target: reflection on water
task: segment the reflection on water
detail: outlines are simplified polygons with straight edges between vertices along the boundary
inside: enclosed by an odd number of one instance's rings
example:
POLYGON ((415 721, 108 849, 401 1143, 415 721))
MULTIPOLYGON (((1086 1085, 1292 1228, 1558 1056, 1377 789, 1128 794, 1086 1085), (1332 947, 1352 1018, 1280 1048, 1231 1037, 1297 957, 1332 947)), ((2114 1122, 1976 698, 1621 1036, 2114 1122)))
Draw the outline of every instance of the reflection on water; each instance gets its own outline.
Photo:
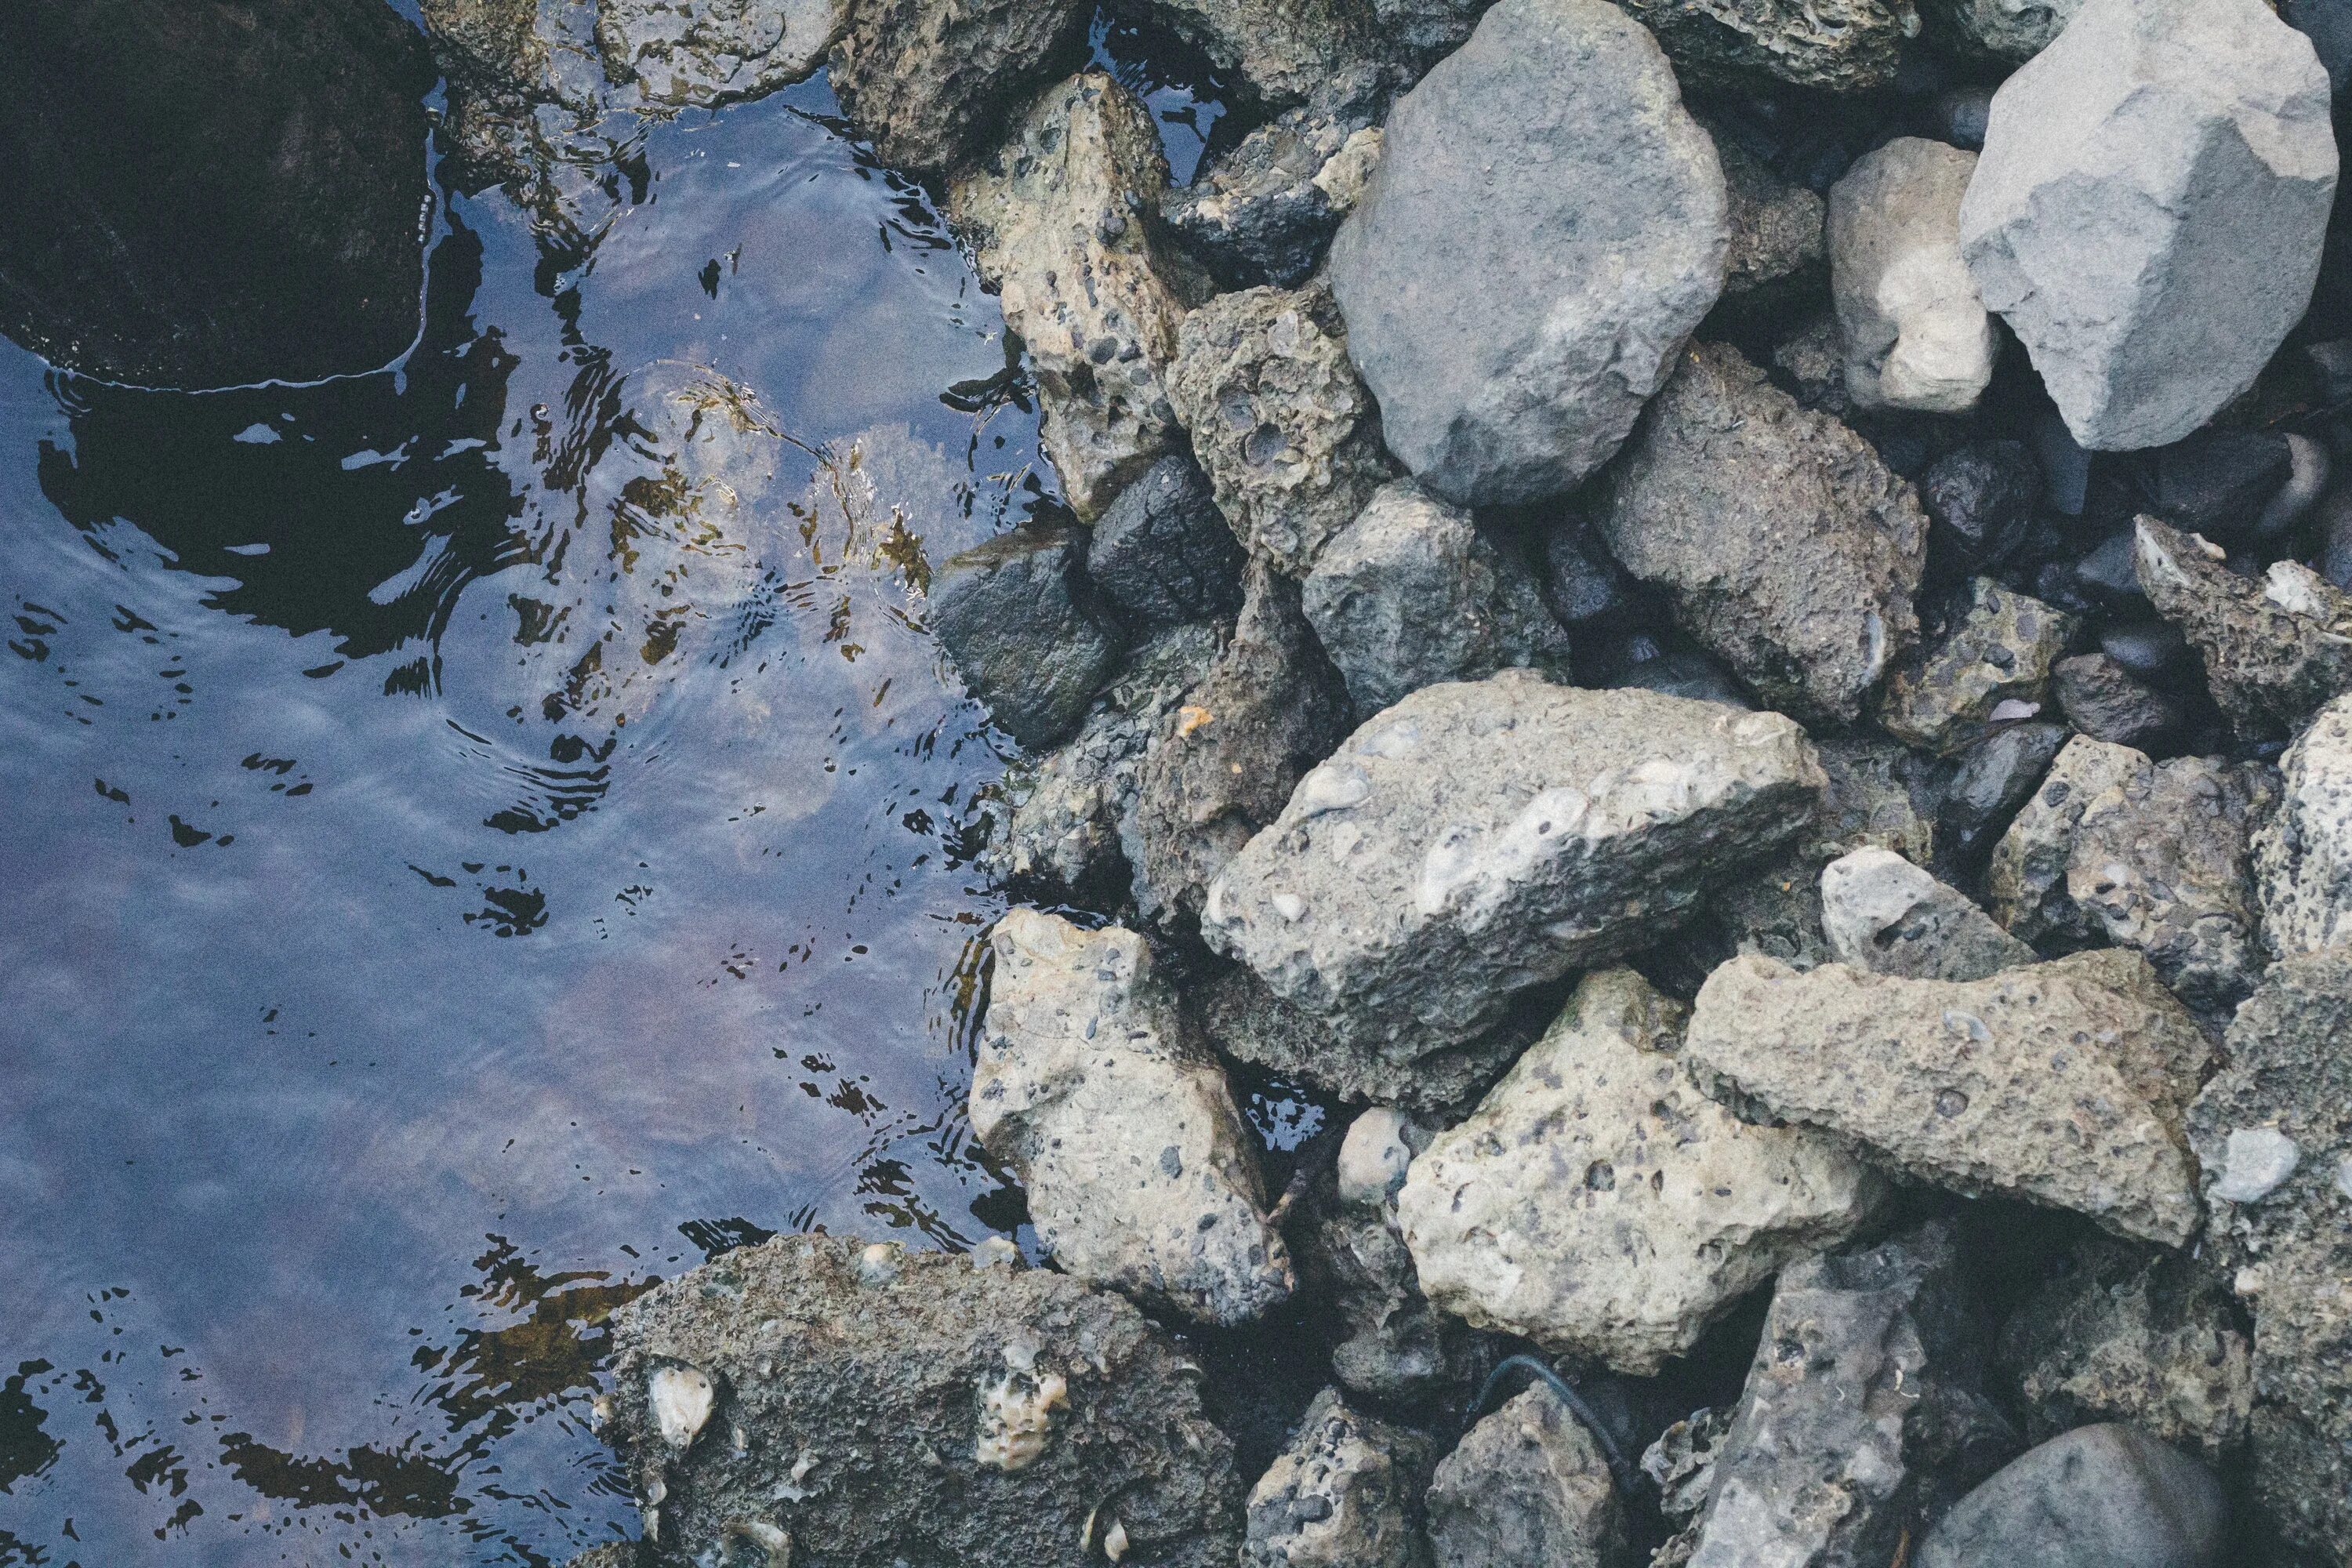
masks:
POLYGON ((1040 493, 1034 424, 996 316, 925 202, 836 135, 823 84, 632 132, 588 245, 495 190, 452 195, 429 268, 425 340, 397 372, 320 384, 190 396, 75 382, 0 345, 0 883, 12 897, 0 950, 0 1563, 559 1562, 626 1517, 583 1415, 604 1316, 649 1281, 766 1233, 826 1225, 965 1245, 1004 1205, 959 1114, 980 930, 995 907, 967 864, 1001 756, 919 624, 929 563, 1013 521, 1040 493))

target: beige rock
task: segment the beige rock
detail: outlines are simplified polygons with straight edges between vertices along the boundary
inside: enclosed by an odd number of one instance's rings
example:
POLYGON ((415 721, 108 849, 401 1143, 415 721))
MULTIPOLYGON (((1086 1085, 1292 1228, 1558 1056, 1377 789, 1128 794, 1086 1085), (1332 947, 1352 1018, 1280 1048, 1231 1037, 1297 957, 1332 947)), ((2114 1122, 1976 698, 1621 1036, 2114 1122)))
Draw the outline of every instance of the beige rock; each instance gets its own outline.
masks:
POLYGON ((2051 673, 2073 633, 2074 617, 1981 576, 1971 582, 1966 608, 1944 634, 1891 673, 1879 704, 1879 721, 1889 732, 1911 745, 1944 753, 1959 752, 1982 736, 1990 725, 2037 717, 2046 701, 2051 673))
POLYGON ((2276 816, 2256 835, 2254 849, 2265 942, 2280 958, 2317 952, 2334 943, 2352 942, 2352 695, 2326 707, 2282 757, 2283 799, 2276 816))
POLYGON ((1973 407, 1991 378, 1998 339, 1958 247, 1958 210, 1978 157, 1942 142, 1902 136, 1859 159, 1832 189, 1827 211, 1832 295, 1845 342, 1845 388, 1861 406, 1957 414, 1973 407))

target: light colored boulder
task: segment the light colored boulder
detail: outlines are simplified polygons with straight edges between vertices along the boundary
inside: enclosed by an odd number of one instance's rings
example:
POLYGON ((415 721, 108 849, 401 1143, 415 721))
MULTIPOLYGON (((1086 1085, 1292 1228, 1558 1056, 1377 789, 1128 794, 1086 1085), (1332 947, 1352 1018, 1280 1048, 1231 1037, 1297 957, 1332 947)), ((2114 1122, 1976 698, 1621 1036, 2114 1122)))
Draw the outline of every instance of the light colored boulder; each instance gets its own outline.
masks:
POLYGON ((2219 1568, 2231 1538, 2228 1500, 2218 1479, 2205 1467, 2127 1425, 2107 1424, 2078 1428, 2032 1449, 1976 1489, 1923 1537, 1916 1560, 1921 1568, 1982 1568, 1994 1563, 2034 1564, 2036 1568, 2219 1568))
POLYGON ((1980 907, 1908 860, 1889 850, 1865 847, 1824 866, 1821 879, 1823 932, 1837 961, 1858 969, 1916 979, 1973 980, 2037 959, 2034 950, 2002 930, 1980 907))
POLYGON ((1436 1468, 1427 1497, 1429 1531, 1438 1568, 1615 1568, 1625 1550, 1625 1516, 1603 1454, 1589 1431, 1551 1391, 1538 1384, 1477 1423, 1436 1468))
POLYGON ((1831 188, 1828 207, 1828 241, 1833 300, 1845 345, 1844 387, 1858 406, 1958 414, 1973 407, 1991 379, 1997 336, 1958 247, 1958 211, 1978 156, 1942 142, 1904 136, 1864 155, 1831 188))
POLYGON ((2317 952, 2334 943, 2352 943, 2352 695, 2326 707, 2282 757, 2283 801, 2273 820, 2256 834, 2254 850, 2265 943, 2279 957, 2317 952))

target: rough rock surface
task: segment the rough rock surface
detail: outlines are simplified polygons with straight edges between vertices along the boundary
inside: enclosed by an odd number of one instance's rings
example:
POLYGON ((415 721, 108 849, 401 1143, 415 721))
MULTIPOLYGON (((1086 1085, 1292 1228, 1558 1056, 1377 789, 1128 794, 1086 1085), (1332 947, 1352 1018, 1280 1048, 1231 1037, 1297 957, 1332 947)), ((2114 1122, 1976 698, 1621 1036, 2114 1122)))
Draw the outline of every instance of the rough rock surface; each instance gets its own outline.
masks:
POLYGON ((1916 16, 1904 0, 1619 0, 1624 8, 1654 31, 1678 65, 1705 81, 1736 86, 1740 76, 1761 73, 1798 86, 1836 92, 1869 91, 1893 84, 1906 26, 1916 31, 1916 16))
POLYGON ((946 174, 982 152, 1033 90, 1080 57, 1092 6, 1076 0, 856 0, 846 32, 834 55, 828 78, 845 116, 873 142, 885 164, 920 175, 946 174))
POLYGON ((1636 576, 1671 591, 1683 626, 1772 704, 1808 715, 1853 720, 1872 687, 1916 637, 1913 600, 1924 569, 1927 526, 1912 487, 1888 470, 1863 437, 1824 416, 1805 412, 1727 345, 1695 344, 1647 412, 1622 460, 1604 475, 1599 521, 1615 555, 1636 576))
POLYGON ((2007 79, 1994 97, 1983 153, 1960 210, 1960 243, 1986 305, 2002 315, 2022 341, 2076 442, 2092 450, 2133 450, 2180 440, 2249 386, 2310 302, 2338 172, 2326 79, 2309 42, 2259 0, 2084 0, 2063 35, 2007 79))
POLYGON ((1024 1184, 1039 1242, 1067 1273, 1091 1283, 1117 1287, 1208 1323, 1246 1321, 1287 1296, 1294 1281, 1287 1249, 1268 1220, 1253 1142, 1215 1058, 1195 1042, 1140 938, 1114 927, 1090 932, 1042 911, 1017 908, 1002 918, 990 940, 996 968, 968 1108, 974 1133, 1024 1184))
POLYGON ((2143 745, 2174 727, 2180 714, 2170 699, 2142 682, 2108 654, 2098 651, 2059 660, 2052 668, 2052 693, 2069 723, 2079 732, 2095 740, 2133 746, 2143 745))
POLYGON ((1236 289, 1263 284, 1296 289, 1311 278, 1341 219, 1355 206, 1382 149, 1382 132, 1352 115, 1333 115, 1301 106, 1252 131, 1229 151, 1211 156, 1189 185, 1171 189, 1162 196, 1162 212, 1172 232, 1204 263, 1221 284, 1236 289))
POLYGON ((1249 97, 1268 105, 1357 103, 1378 88, 1382 51, 1370 5, 1345 0, 1284 0, 1278 5, 1255 0, 1159 0, 1158 16, 1192 41, 1249 97))
POLYGON ((1328 543, 1303 584, 1303 606, 1321 645, 1340 670, 1359 712, 1376 712, 1422 687, 1442 681, 1480 679, 1504 668, 1531 667, 1566 673, 1570 650, 1566 633, 1545 602, 1540 584, 1524 559, 1480 532, 1469 513, 1443 501, 1412 480, 1399 480, 1377 491, 1358 519, 1328 543))
POLYGON ((1267 558, 1288 575, 1303 576, 1330 537, 1354 520, 1370 496, 1391 474, 1382 449, 1378 409, 1349 361, 1346 331, 1328 288, 1319 283, 1294 292, 1263 287, 1219 296, 1188 314, 1180 329, 1178 357, 1168 376, 1169 393, 1229 523, 1250 554, 1267 558))
POLYGON ((1773 849, 1812 816, 1825 782, 1812 749, 1791 721, 1626 689, 1596 692, 1551 685, 1529 671, 1507 670, 1481 682, 1426 687, 1360 727, 1332 758, 1305 776, 1279 817, 1213 883, 1201 925, 1209 945, 1244 960, 1272 989, 1344 1037, 1400 1060, 1472 1039, 1501 1016, 1511 993, 1620 954, 1682 915, 1705 887, 1773 849))
POLYGON ((1948 754, 1963 749, 1981 735, 1988 725, 2038 717, 2046 700, 2051 670, 2073 635, 2074 619, 2040 601, 2004 588, 1988 577, 1972 579, 1966 605, 1942 637, 1893 670, 1877 710, 1881 725, 1911 746, 1948 754))
POLYGON ((1690 1348, 1715 1319, 1785 1264, 1846 1238, 1869 1218, 1885 1185, 1830 1140, 1804 1129, 1750 1127, 1706 1099, 1685 1078, 1677 1054, 1685 1010, 1627 968, 1588 974, 1549 1033, 1525 1055, 1467 1121, 1438 1135, 1410 1166, 1396 1212, 1428 1300, 1478 1326, 1526 1336, 1554 1351, 1598 1358, 1621 1372, 1646 1376, 1690 1348))
POLYGON ((2189 1114, 2190 1139, 2206 1167, 2207 1246, 2252 1313, 2255 1405, 2252 1425, 2254 1490, 2289 1538, 2339 1562, 2352 1533, 2352 947, 2340 945, 2276 963, 2234 1018, 2225 1039, 2229 1065, 2208 1084, 2189 1114), (2241 1162, 2241 1151, 2266 1143, 2270 1159, 2241 1162))
POLYGON ((2028 529, 2042 489, 2039 466, 2024 443, 2011 439, 1968 442, 1941 457, 1925 471, 1920 483, 1922 500, 1932 523, 1954 545, 1956 554, 1969 564, 1979 564, 2007 552, 2028 529))
POLYGON ((2316 952, 2336 942, 2352 943, 2352 697, 2346 697, 2326 707, 2282 757, 2283 789, 2280 809, 2255 837, 2254 852, 2265 943, 2273 953, 2282 957, 2316 952))
POLYGON ((1828 864, 1821 875, 1823 932, 1837 961, 1860 970, 1916 979, 1965 981, 1981 979, 2002 969, 2037 961, 2035 951, 2004 931, 1970 900, 1899 855, 1885 849, 1863 847, 1828 864))
POLYGON ((2130 748, 2076 736, 2064 742, 2032 795, 2021 808, 1994 849, 1987 883, 1993 914, 2011 933, 2031 942, 2059 935, 2079 940, 2089 935, 2085 918, 2073 904, 2068 890, 2068 870, 2081 822, 2091 803, 2135 777, 2152 760, 2130 748))
POLYGON ((1828 247, 1834 301, 1845 345, 1844 384, 1859 406, 1954 414, 1972 408, 1992 378, 1997 336, 1959 250, 1958 212, 1978 157, 1942 142, 1903 136, 1864 156, 1832 187, 1828 205, 1828 247))
POLYGON ((2239 576, 2222 565, 2219 550, 2144 515, 2136 523, 2134 557, 2137 582, 2159 614, 2178 626, 2202 658, 2208 685, 2219 708, 2241 734, 2252 738, 2296 733, 2318 709, 2352 688, 2352 594, 2346 594, 2294 560, 2276 561, 2259 580, 2239 576))
POLYGON ((1422 1491, 1432 1458, 1426 1436, 1351 1410, 1335 1389, 1326 1389, 1308 1405, 1290 1443, 1257 1483, 1249 1497, 1247 1535, 1240 1554, 1240 1568, 1427 1568, 1430 1556, 1419 1525, 1422 1491))
POLYGON ((1241 607, 1244 556, 1215 503, 1207 479, 1187 456, 1164 457, 1118 494, 1094 525, 1087 559, 1088 577, 1104 598, 1142 627, 1160 627, 1234 614, 1241 607))
POLYGON ((2035 1568, 2218 1568, 2229 1539, 2227 1501, 2219 1481, 2205 1468, 2128 1426, 2110 1424, 2079 1428, 2028 1452, 1961 1500, 1922 1541, 1915 1560, 1919 1568, 1978 1568, 1995 1563, 2035 1564, 2035 1568))
POLYGON ((614 1314, 614 1394, 603 1433, 623 1455, 651 1539, 678 1561, 737 1560, 789 1534, 795 1563, 950 1562, 974 1568, 1027 1568, 1073 1558, 1091 1517, 1097 1542, 1117 1523, 1139 1561, 1196 1568, 1229 1568, 1243 1537, 1242 1497, 1227 1437, 1202 1414, 1194 1371, 1130 1303, 1051 1271, 976 1267, 967 1258, 824 1236, 794 1236, 738 1249, 651 1290, 614 1314), (714 1396, 698 1428, 673 1417, 667 1436, 654 1398, 656 1379, 696 1380, 714 1396))
POLYGON ((937 570, 928 589, 926 619, 973 695, 989 707, 992 718, 1024 747, 1039 750, 1066 739, 1078 729, 1095 695, 1116 670, 1120 644, 1095 617, 1087 602, 1082 571, 1087 542, 1082 530, 1049 524, 1026 524, 949 558, 937 570))
POLYGON ((646 102, 667 106, 709 105, 756 96, 804 79, 815 69, 846 26, 849 0, 599 0, 595 37, 608 76, 615 82, 635 82, 646 102))
POLYGON ((2034 792, 2072 735, 2065 725, 2053 722, 2029 721, 1999 729, 1961 754, 1946 784, 1936 811, 1938 853, 1957 858, 1970 856, 2008 826, 2015 810, 2034 792))
POLYGON ((1612 1568, 1623 1552, 1624 1515, 1604 1458, 1590 1433, 1550 1391, 1538 1384, 1477 1423, 1437 1468, 1427 1495, 1429 1533, 1438 1568, 1612 1568))
POLYGON ((1156 202, 1169 174, 1150 111, 1107 73, 1088 70, 1046 92, 982 168, 954 187, 950 208, 974 241, 981 276, 997 288, 1006 326, 1027 347, 1044 415, 1043 447, 1076 515, 1090 521, 1180 437, 1164 383, 1185 309, 1158 253, 1156 202))
POLYGON ((2081 0, 1923 0, 1937 19, 1947 22, 1972 45, 1997 58, 2022 64, 2049 45, 2080 7, 2081 0))
POLYGON ((1614 452, 1723 288, 1728 236, 1726 186, 1712 141, 1683 108, 1674 74, 1649 33, 1605 0, 1499 0, 1464 47, 1444 59, 1391 111, 1379 171, 1332 244, 1328 270, 1356 363, 1379 399, 1388 447, 1433 491, 1465 506, 1530 502, 1570 490, 1614 452))
POLYGON ((2137 952, 2104 949, 1961 983, 1874 976, 1834 963, 1800 973, 1766 958, 1738 956, 1714 972, 1697 996, 1684 1054, 1702 1085, 1773 1115, 1829 1131, 1918 1179, 1964 1192, 1994 1192, 2086 1214, 2116 1234, 2180 1246, 2200 1222, 2181 1116, 2210 1054, 2205 1037, 2137 952))
POLYGON ((1730 236, 1723 299, 1727 305, 1781 299, 1783 291, 1772 287, 1804 276, 1824 259, 1824 202, 1815 191, 1780 180, 1767 164, 1722 132, 1713 133, 1727 187, 1730 236))

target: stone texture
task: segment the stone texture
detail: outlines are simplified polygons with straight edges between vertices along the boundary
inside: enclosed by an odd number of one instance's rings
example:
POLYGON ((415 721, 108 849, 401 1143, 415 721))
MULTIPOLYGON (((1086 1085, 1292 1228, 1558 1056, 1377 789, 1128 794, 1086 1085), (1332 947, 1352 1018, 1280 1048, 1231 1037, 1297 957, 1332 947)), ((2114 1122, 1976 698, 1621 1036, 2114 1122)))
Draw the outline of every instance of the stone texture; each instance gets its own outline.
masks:
POLYGON ((1787 291, 1774 287, 1805 277, 1824 260, 1824 201, 1816 192, 1780 179, 1768 165, 1723 132, 1712 132, 1727 187, 1729 238, 1723 298, 1727 305, 1780 300, 1787 291))
POLYGON ((2080 7, 2081 0, 1923 0, 1923 5, 1936 20, 1947 24, 1971 46, 1992 57, 2016 64, 2025 63, 2051 43, 2080 7))
POLYGON ((1117 495, 1094 526, 1087 558, 1087 574, 1098 593, 1136 626, 1155 628, 1233 615, 1242 606, 1243 554, 1216 505, 1205 477, 1187 456, 1164 457, 1117 495))
POLYGON ((1419 1526, 1421 1494, 1432 1459, 1426 1436, 1349 1409, 1337 1391, 1326 1388, 1308 1406, 1292 1440, 1254 1488, 1249 1498, 1247 1534, 1239 1557, 1240 1568, 1429 1568, 1429 1553, 1419 1526))
POLYGON ((2036 961, 2035 951, 2004 931, 1978 905, 1899 855, 1885 849, 1863 847, 1830 863, 1821 873, 1822 926, 1837 962, 1873 973, 1915 979, 1965 981, 1981 979, 1999 971, 2036 961))
POLYGON ((2079 940, 2088 935, 2085 918, 2073 904, 2067 889, 2067 874, 2080 825, 2091 803, 2136 776, 2151 759, 2129 748, 2078 737, 2066 741, 2030 800, 2020 810, 1994 850, 1987 879, 1991 910, 2009 931, 2031 942, 2056 936, 2079 940))
POLYGON ((1318 283, 1294 292, 1263 287, 1219 296, 1188 314, 1180 329, 1178 357, 1168 376, 1169 393, 1229 523, 1251 554, 1266 558, 1292 577, 1304 575, 1325 543, 1353 519, 1391 472, 1382 449, 1378 409, 1349 361, 1346 331, 1328 288, 1318 283))
POLYGON ((1229 1325, 1251 1319, 1288 1295, 1294 1280, 1285 1242, 1268 1221, 1253 1140, 1215 1060, 1192 1037, 1141 938, 1114 927, 1090 932, 1042 911, 1015 908, 1001 919, 990 939, 996 967, 968 1107, 973 1132, 1024 1184, 1039 1243, 1074 1278, 1122 1289, 1202 1321, 1229 1325))
POLYGON ((1669 590, 1681 623, 1772 705, 1810 716, 1853 720, 1874 685, 1916 637, 1913 602, 1924 568, 1927 524, 1911 486, 1890 472, 1865 441, 1841 424, 1801 409, 1727 345, 1695 344, 1647 412, 1624 457, 1603 478, 1598 519, 1615 555, 1633 575, 1669 590))
POLYGON ((2282 802, 2277 813, 2254 837, 2254 854, 2265 944, 2273 954, 2283 957, 2316 952, 2337 942, 2352 942, 2352 695, 2327 706, 2282 757, 2282 802))
POLYGON ((1435 67, 1389 114, 1380 170, 1333 242, 1328 273, 1348 322, 1349 352, 1379 400, 1388 447, 1433 491, 1465 507, 1528 502, 1568 491, 1613 454, 1723 287, 1728 236, 1726 187, 1712 142, 1684 109, 1673 72, 1648 33, 1604 0, 1499 0, 1464 46, 1435 67))
POLYGON ((1337 115, 1300 106, 1252 131, 1228 151, 1213 154, 1190 184, 1165 192, 1161 208, 1170 227, 1224 286, 1297 288, 1313 276, 1339 222, 1355 205, 1381 152, 1382 132, 1352 115, 1337 115))
POLYGON ((947 559, 935 572, 928 589, 926 619, 973 695, 990 709, 991 717, 1021 745, 1034 751, 1069 739, 1081 725, 1094 696, 1116 671, 1120 645, 1090 611, 1082 575, 1087 537, 1075 528, 1028 523, 947 559))
POLYGON ((608 75, 614 82, 635 82, 646 102, 662 106, 707 105, 758 96, 808 77, 847 26, 849 0, 599 0, 595 37, 608 75))
POLYGON ((2036 1447, 1998 1473, 1957 1505, 1920 1542, 1917 1568, 1974 1568, 1995 1563, 2032 1563, 2038 1568, 2218 1568, 2230 1540, 2227 1500, 2218 1480, 2200 1465, 2126 1425, 2083 1427, 2036 1447))
POLYGON ((1437 1568, 1613 1568, 1624 1552, 1624 1513, 1601 1451, 1590 1434, 1551 1391, 1538 1384, 1477 1423, 1437 1468, 1427 1496, 1430 1536, 1437 1568))
POLYGON ((2007 590, 1990 578, 1977 577, 1944 634, 1892 671, 1876 713, 1883 728, 1908 744, 1947 755, 1966 748, 1990 725, 2038 717, 2046 702, 2051 671, 2074 633, 2074 618, 2034 598, 2007 590))
POLYGON ((1160 0, 1155 16, 1193 43, 1248 97, 1270 105, 1356 103, 1378 89, 1383 49, 1370 6, 1345 0, 1285 0, 1277 5, 1257 0, 1160 0))
POLYGON ((982 1568, 1024 1568, 1073 1559, 1090 1524, 1097 1542, 1117 1523, 1138 1560, 1192 1568, 1229 1568, 1243 1537, 1242 1495, 1226 1436, 1202 1414, 1195 1370, 1130 1303, 1051 1271, 979 1267, 964 1257, 824 1236, 794 1236, 738 1249, 652 1289, 614 1314, 613 1393, 602 1433, 620 1453, 651 1540, 671 1562, 737 1560, 789 1534, 794 1561, 870 1563, 933 1560, 982 1568), (704 1377, 717 1397, 707 1423, 680 1447, 661 1434, 650 1391, 655 1378, 681 1372, 704 1377))
POLYGON ((1762 74, 1799 86, 1835 92, 1865 92, 1893 85, 1906 25, 1916 31, 1916 17, 1904 0, 1889 5, 1877 0, 1619 0, 1624 8, 1654 31, 1677 65, 1702 81, 1735 87, 1741 78, 1762 74))
POLYGON ((2143 515, 2136 523, 2134 558, 2138 584, 2160 615, 2179 626, 2203 660, 2208 686, 2222 712, 2241 734, 2251 738, 2295 733, 2324 705, 2352 688, 2352 597, 2293 560, 2274 562, 2259 580, 2242 577, 2225 568, 2220 550, 2143 515))
POLYGON ((2062 36, 2008 79, 1994 97, 1983 154, 1960 210, 1960 243, 1986 305, 2001 314, 2021 338, 2076 441, 2088 449, 2127 450, 2165 445, 2189 435, 2249 386, 2310 302, 2338 170, 2326 80, 2309 43, 2258 0, 2084 0, 2062 36))
POLYGON ((2178 708, 2168 698, 2145 684, 2105 652, 2096 652, 2062 659, 2053 666, 2051 689, 2061 711, 2077 731, 2094 740, 2131 746, 2143 746, 2173 728, 2180 721, 2178 708))
POLYGON ((2052 722, 2028 721, 1997 730, 1959 755, 1936 809, 1939 854, 1958 859, 1974 854, 1993 836, 2005 830, 2017 808, 2035 792, 2060 751, 2072 738, 2065 725, 2052 722))
POLYGON ((828 78, 846 118, 869 138, 885 163, 911 174, 944 174, 981 153, 1033 90, 1080 58, 1092 7, 1076 0, 856 0, 846 32, 834 55, 828 78))
POLYGON ((1278 819, 1251 842, 1213 885, 1201 926, 1210 946, 1244 960, 1273 990, 1346 1037, 1401 1060, 1473 1039, 1500 1017, 1512 993, 1624 952, 1683 915, 1706 887, 1776 847, 1811 817, 1825 782, 1811 748, 1790 721, 1630 689, 1593 691, 1553 686, 1528 671, 1506 670, 1482 682, 1426 687, 1360 728, 1331 759, 1305 776, 1278 819))
POLYGON ((2249 528, 2273 496, 2293 477, 2294 449, 2288 437, 2269 431, 2208 428, 2155 454, 2148 510, 2177 528, 2234 543, 2249 528))
POLYGON ((1801 973, 1768 959, 1742 955, 1718 968, 1698 993, 1684 1056, 1703 1086, 1777 1117, 1824 1129, 1916 1178, 1966 1193, 1995 1193, 2086 1214, 2113 1233, 2180 1246, 2200 1224, 2181 1117, 2210 1051, 2195 1023, 2136 952, 2103 949, 1964 983, 1874 976, 1835 963, 1801 973))
POLYGON ((1748 1126, 1704 1097, 1685 1079, 1677 1055, 1685 1010, 1627 968, 1588 974, 1556 1023, 1462 1124, 1439 1134, 1412 1163, 1397 1205, 1398 1218, 1429 1300, 1478 1326, 1531 1338, 1550 1350, 1600 1359, 1620 1372, 1648 1376, 1692 1346, 1713 1321, 1784 1265, 1845 1238, 1867 1220, 1885 1190, 1874 1175, 1827 1139, 1803 1129, 1748 1126))
POLYGON ((2030 524, 2042 489, 2039 467, 2026 445, 2014 439, 1965 443, 1944 455, 1927 468, 1919 483, 1923 503, 1938 533, 1949 541, 1961 562, 1974 566, 1996 558, 2018 543, 2030 524))
POLYGON ((1832 293, 1845 347, 1844 384, 1851 397, 1861 406, 1957 415, 1974 406, 1991 379, 1998 339, 1958 247, 1958 209, 1978 157, 1942 142, 1904 136, 1864 155, 1832 187, 1828 206, 1828 242, 1832 293))

